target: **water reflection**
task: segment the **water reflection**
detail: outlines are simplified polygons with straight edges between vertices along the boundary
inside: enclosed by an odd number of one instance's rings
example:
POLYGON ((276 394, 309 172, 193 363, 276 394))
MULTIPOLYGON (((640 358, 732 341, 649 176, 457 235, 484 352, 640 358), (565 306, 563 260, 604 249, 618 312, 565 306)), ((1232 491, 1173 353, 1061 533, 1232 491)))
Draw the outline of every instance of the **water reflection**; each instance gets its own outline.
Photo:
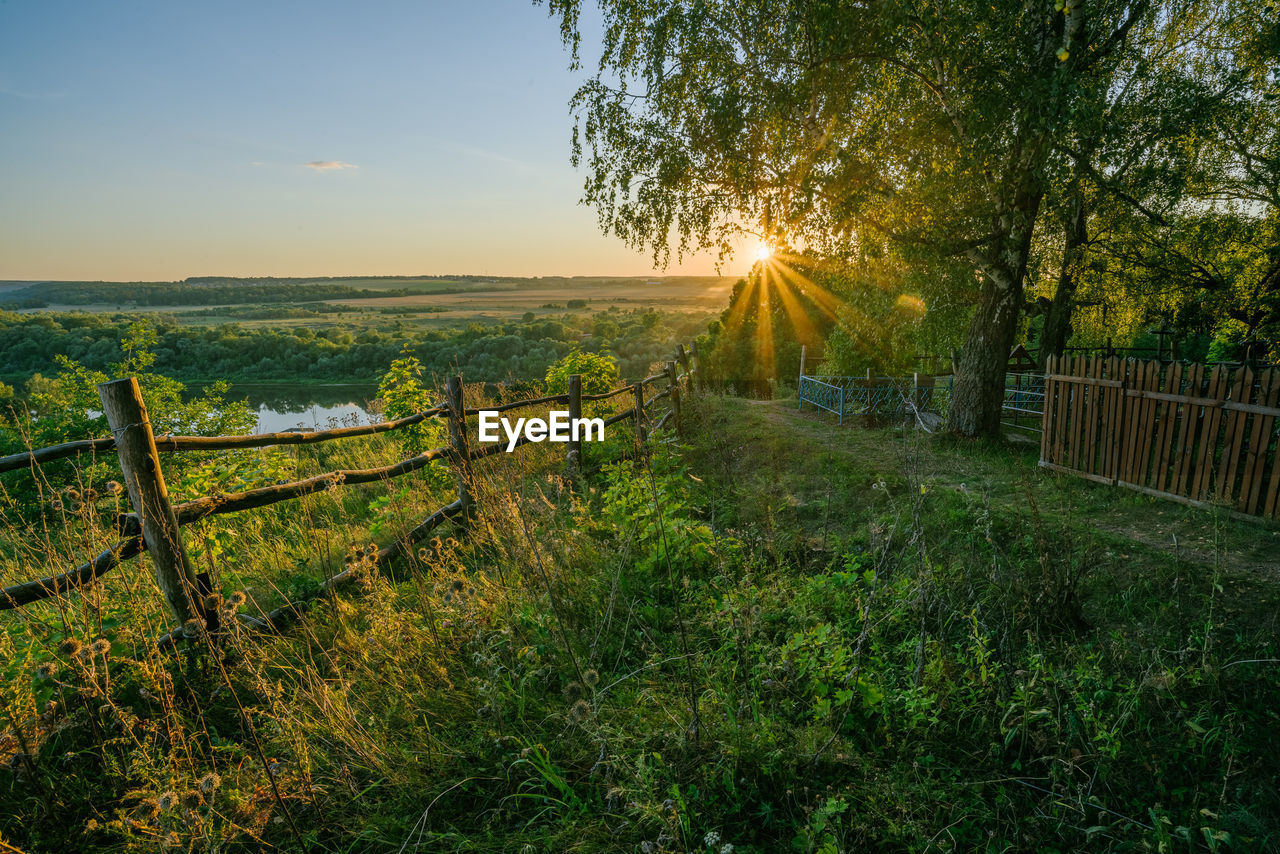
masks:
POLYGON ((349 424, 367 424, 379 419, 370 413, 370 402, 377 397, 377 386, 361 384, 305 385, 288 384, 233 384, 228 397, 233 400, 248 399, 249 406, 258 412, 257 433, 278 432, 298 427, 311 428, 329 427, 333 421, 349 424))

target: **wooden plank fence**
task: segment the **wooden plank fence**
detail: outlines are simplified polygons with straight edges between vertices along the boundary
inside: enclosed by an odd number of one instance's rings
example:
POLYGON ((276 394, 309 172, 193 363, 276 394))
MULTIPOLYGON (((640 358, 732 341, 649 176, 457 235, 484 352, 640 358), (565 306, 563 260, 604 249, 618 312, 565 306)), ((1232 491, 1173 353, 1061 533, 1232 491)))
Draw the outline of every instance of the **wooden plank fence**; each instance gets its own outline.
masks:
POLYGON ((1256 373, 1248 367, 1232 370, 1223 367, 1069 355, 1050 359, 1046 381, 1040 466, 1196 506, 1223 505, 1242 514, 1280 519, 1280 369, 1270 368, 1256 373))
MULTIPOLYGON (((373 563, 380 567, 399 557, 448 519, 457 519, 464 531, 476 509, 472 463, 506 449, 505 441, 474 450, 469 442, 466 419, 482 410, 464 408, 462 378, 449 377, 442 404, 399 420, 371 425, 314 431, 211 437, 155 436, 135 377, 102 384, 99 391, 112 436, 82 440, 0 457, 0 472, 37 469, 42 463, 88 454, 116 452, 133 511, 116 520, 123 540, 75 569, 0 589, 0 610, 12 609, 78 589, 145 551, 151 556, 157 582, 178 628, 159 639, 165 647, 189 637, 182 627, 197 619, 210 633, 216 632, 218 613, 202 604, 210 590, 207 575, 193 573, 184 546, 180 528, 209 516, 267 506, 338 486, 385 481, 419 470, 437 459, 448 459, 456 475, 458 499, 434 512, 402 537, 379 548, 373 563), (434 418, 448 419, 450 444, 374 470, 337 470, 301 480, 230 494, 203 496, 175 506, 170 503, 160 458, 161 452, 201 451, 318 443, 397 430, 434 418)), ((682 345, 662 372, 605 393, 582 394, 580 375, 570 376, 567 393, 485 407, 483 411, 503 411, 547 404, 565 404, 573 417, 581 417, 583 401, 601 401, 625 394, 634 395, 634 405, 603 420, 606 426, 633 420, 636 452, 670 419, 677 430, 681 429, 680 394, 695 391, 701 364, 695 343, 691 359, 682 345), (669 399, 671 408, 654 424, 649 423, 656 402, 669 399), (646 389, 665 381, 665 387, 645 399, 646 389)), ((241 614, 237 617, 253 628, 277 630, 302 615, 314 601, 355 580, 352 568, 328 578, 316 595, 280 607, 260 617, 241 614)), ((568 442, 566 469, 573 476, 584 468, 581 442, 568 442)), ((512 450, 530 442, 523 435, 512 450)))

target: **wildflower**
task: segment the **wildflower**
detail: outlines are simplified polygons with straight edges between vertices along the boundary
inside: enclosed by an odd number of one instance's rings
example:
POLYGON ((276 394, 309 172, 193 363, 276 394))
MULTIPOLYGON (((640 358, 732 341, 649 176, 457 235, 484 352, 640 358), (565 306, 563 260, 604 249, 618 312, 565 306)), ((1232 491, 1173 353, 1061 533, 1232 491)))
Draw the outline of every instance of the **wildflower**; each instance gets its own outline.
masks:
POLYGON ((87 502, 94 502, 99 496, 98 492, 91 488, 85 490, 84 495, 84 500, 87 502))
POLYGON ((161 794, 157 800, 158 808, 163 811, 171 809, 177 802, 177 797, 175 793, 170 791, 161 794))
POLYGON ((203 598, 202 605, 205 611, 210 612, 218 610, 223 601, 221 595, 217 593, 210 593, 203 598))
POLYGON ((198 782, 199 790, 206 795, 210 795, 217 789, 220 784, 220 778, 218 774, 211 772, 203 776, 198 782))
POLYGON ((573 702, 582 698, 584 692, 581 684, 577 682, 570 682, 563 689, 562 693, 566 701, 573 702))
POLYGON ((195 809, 203 804, 203 798, 199 791, 193 790, 186 791, 182 796, 182 802, 183 806, 189 809, 195 809))
POLYGON ((584 700, 578 700, 569 710, 568 718, 571 723, 576 725, 585 722, 588 718, 591 712, 590 705, 584 700))
POLYGON ((583 682, 588 688, 593 689, 599 684, 599 677, 598 672, 592 669, 589 669, 582 674, 583 682))
POLYGON ((422 561, 427 561, 429 557, 429 552, 427 548, 423 547, 418 549, 417 554, 418 559, 422 561))
POLYGON ((72 657, 79 653, 83 646, 81 641, 75 638, 68 638, 62 642, 58 648, 58 653, 63 656, 72 657))
POLYGON ((186 621, 182 627, 182 634, 187 639, 196 639, 202 636, 205 628, 204 620, 198 618, 193 618, 186 621))
POLYGON ((124 490, 120 483, 113 480, 106 483, 105 488, 108 493, 114 496, 121 494, 124 490))
POLYGON ((64 495, 75 502, 81 498, 81 494, 79 490, 74 487, 69 487, 64 491, 64 495))
POLYGON ((84 509, 84 503, 77 500, 70 503, 69 508, 73 513, 77 513, 84 509))
POLYGON ((708 832, 704 835, 703 844, 709 847, 714 847, 720 842, 720 834, 713 830, 708 832))
POLYGON ((734 846, 730 843, 725 842, 719 849, 719 854, 733 854, 734 850, 734 846))
POLYGON ((106 638, 99 638, 92 643, 90 647, 94 655, 105 656, 111 650, 111 644, 106 638))
POLYGON ((244 605, 246 598, 245 594, 241 591, 234 591, 226 602, 231 609, 237 609, 244 605))
POLYGON ((36 677, 41 680, 48 680, 54 678, 57 672, 56 666, 51 663, 45 663, 37 667, 36 672, 36 677))

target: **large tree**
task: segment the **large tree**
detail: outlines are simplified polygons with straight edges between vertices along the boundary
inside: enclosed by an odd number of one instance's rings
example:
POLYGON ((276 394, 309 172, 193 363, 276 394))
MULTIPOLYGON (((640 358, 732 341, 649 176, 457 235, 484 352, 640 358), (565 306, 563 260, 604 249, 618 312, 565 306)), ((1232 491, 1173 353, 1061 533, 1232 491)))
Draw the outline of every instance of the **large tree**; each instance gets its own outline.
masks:
MULTIPOLYGON (((679 253, 718 246, 723 253, 742 232, 799 245, 828 246, 834 240, 891 239, 903 252, 965 257, 974 267, 977 282, 962 295, 974 304, 965 344, 959 355, 950 427, 960 434, 978 435, 998 430, 1005 366, 1017 329, 1032 237, 1047 189, 1057 140, 1071 137, 1072 126, 1101 106, 1135 28, 1181 14, 1190 0, 966 0, 944 4, 907 0, 856 3, 816 0, 603 0, 604 36, 596 72, 575 97, 574 161, 587 166, 585 200, 598 209, 602 227, 663 260, 673 246, 679 253)), ((579 0, 548 0, 577 56, 579 0)))

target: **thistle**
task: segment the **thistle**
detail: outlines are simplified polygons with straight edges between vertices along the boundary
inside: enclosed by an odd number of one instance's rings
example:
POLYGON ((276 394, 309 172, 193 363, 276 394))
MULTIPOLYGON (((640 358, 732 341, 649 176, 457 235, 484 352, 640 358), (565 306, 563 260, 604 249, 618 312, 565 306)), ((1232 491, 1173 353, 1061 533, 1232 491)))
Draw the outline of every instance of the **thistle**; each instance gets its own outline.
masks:
POLYGON ((589 718, 591 711, 590 705, 584 700, 578 700, 570 709, 568 715, 568 719, 571 724, 578 725, 583 723, 589 718))
POLYGON ((592 669, 588 669, 582 673, 583 682, 586 686, 586 687, 594 690, 599 683, 599 677, 598 672, 592 669))
POLYGON ((62 642, 58 648, 58 653, 63 656, 72 657, 76 656, 82 649, 83 645, 81 641, 75 638, 68 638, 62 642))
POLYGON ((111 650, 111 644, 106 638, 99 638, 90 645, 90 649, 93 655, 104 656, 111 650))

